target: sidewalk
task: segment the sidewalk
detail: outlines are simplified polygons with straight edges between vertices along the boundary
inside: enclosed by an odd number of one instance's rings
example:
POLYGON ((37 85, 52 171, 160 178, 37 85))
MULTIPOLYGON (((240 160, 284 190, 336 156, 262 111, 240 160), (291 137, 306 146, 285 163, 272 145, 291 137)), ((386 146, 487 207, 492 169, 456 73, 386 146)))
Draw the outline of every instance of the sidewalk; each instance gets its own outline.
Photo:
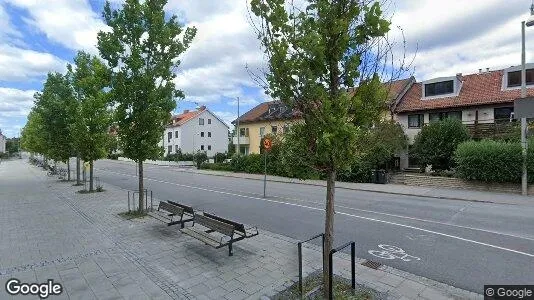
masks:
MULTIPOLYGON (((45 172, 20 160, 0 164, 0 214, 0 263, 0 299, 19 299, 6 294, 5 283, 9 278, 17 278, 27 283, 44 282, 49 278, 62 284, 67 292, 49 299, 264 299, 275 294, 297 280, 298 273, 296 240, 261 230, 258 236, 234 244, 234 256, 229 257, 226 249, 213 249, 190 237, 181 234, 176 227, 168 227, 151 218, 124 220, 116 214, 127 210, 126 191, 106 184, 104 193, 84 194, 75 193, 80 188, 47 176, 45 172)), ((358 260, 356 266, 356 279, 358 283, 388 294, 387 299, 482 299, 482 296, 384 266, 376 270, 361 266, 362 260, 358 260)), ((306 245, 303 251, 304 261, 304 273, 308 274, 321 267, 321 255, 317 246, 306 245)), ((336 273, 348 278, 350 271, 350 258, 345 254, 336 255, 336 273)))
MULTIPOLYGON (((534 206, 534 197, 511 194, 490 192, 462 189, 452 189, 404 185, 400 184, 378 184, 364 183, 336 182, 336 187, 339 188, 360 191, 423 197, 428 198, 445 199, 491 203, 513 205, 525 205, 534 206)), ((239 178, 258 180, 264 180, 264 175, 258 174, 238 173, 222 171, 189 169, 169 167, 171 169, 182 172, 239 178)), ((326 186, 326 181, 318 180, 302 180, 284 177, 267 175, 267 180, 273 182, 291 183, 320 186, 326 186)))

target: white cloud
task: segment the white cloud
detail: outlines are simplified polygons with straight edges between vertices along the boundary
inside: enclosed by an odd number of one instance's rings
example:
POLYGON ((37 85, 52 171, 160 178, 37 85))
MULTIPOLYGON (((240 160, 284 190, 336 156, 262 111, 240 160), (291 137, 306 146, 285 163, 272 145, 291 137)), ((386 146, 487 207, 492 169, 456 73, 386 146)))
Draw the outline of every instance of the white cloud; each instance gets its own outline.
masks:
POLYGON ((6 11, 5 11, 4 7, 0 5, 0 40, 4 41, 8 41, 14 39, 18 39, 23 36, 22 35, 18 30, 13 27, 10 21, 10 17, 6 11))
POLYGON ((49 53, 44 53, 31 50, 21 49, 16 47, 0 44, 0 81, 18 81, 29 80, 35 77, 42 77, 46 76, 47 72, 52 71, 64 72, 66 69, 66 62, 49 53))
POLYGON ((230 123, 233 121, 237 118, 237 112, 219 111, 214 111, 216 112, 212 112, 216 115, 221 119, 229 126, 229 127, 231 131, 234 125, 230 123))
POLYGON ((34 27, 45 34, 49 40, 62 45, 70 49, 80 50, 84 50, 96 53, 97 32, 106 28, 106 26, 100 19, 98 14, 92 10, 87 1, 79 0, 56 0, 52 1, 30 0, 6 0, 11 4, 23 9, 26 9, 30 17, 25 21, 30 25, 34 27))
POLYGON ((246 1, 220 1, 215 2, 211 1, 183 1, 175 4, 169 4, 169 8, 176 9, 181 8, 189 22, 187 26, 194 26, 199 30, 191 46, 183 56, 179 74, 175 81, 178 88, 183 89, 188 99, 204 103, 219 102, 224 98, 234 99, 238 96, 245 97, 244 87, 253 88, 257 87, 245 67, 247 66, 254 71, 263 63, 263 56, 257 40, 247 19, 246 1))
MULTIPOLYGON (((441 76, 449 76, 459 73, 469 74, 478 72, 478 69, 496 69, 520 64, 521 38, 521 30, 520 23, 528 17, 529 4, 521 0, 510 0, 505 3, 500 0, 475 0, 467 2, 459 0, 444 1, 423 0, 415 2, 407 1, 399 4, 393 19, 393 25, 402 27, 406 36, 409 56, 413 54, 417 45, 419 49, 414 63, 418 81, 441 76)), ((534 45, 534 31, 529 28, 527 32, 527 61, 534 61, 533 51, 528 51, 530 45, 534 45)), ((399 39, 398 32, 394 38, 399 39)))
POLYGON ((34 90, 21 90, 17 89, 0 87, 0 117, 6 118, 11 117, 23 117, 27 116, 30 110, 33 105, 33 96, 36 91, 34 90))

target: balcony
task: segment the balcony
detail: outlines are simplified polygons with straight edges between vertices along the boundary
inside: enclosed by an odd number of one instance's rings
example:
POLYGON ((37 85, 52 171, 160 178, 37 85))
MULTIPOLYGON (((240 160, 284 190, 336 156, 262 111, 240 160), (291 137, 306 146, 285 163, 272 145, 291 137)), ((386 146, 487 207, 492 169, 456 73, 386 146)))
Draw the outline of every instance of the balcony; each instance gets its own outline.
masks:
MULTIPOLYGON (((242 145, 246 145, 250 144, 250 142, 249 137, 245 136, 241 136, 239 139, 239 144, 242 145)), ((238 140, 237 136, 234 136, 232 139, 233 144, 237 145, 238 144, 238 140)))

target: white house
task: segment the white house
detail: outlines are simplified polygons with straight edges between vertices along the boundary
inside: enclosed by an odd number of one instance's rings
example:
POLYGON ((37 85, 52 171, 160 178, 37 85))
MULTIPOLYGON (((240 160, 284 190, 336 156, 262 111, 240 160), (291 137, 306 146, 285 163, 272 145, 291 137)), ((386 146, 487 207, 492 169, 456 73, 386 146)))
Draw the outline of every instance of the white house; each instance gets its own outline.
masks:
POLYGON ((2 133, 0 130, 0 153, 5 153, 6 151, 6 138, 2 133))
POLYGON ((195 153, 198 151, 205 151, 210 158, 217 153, 225 153, 228 149, 228 125, 204 106, 202 106, 195 111, 184 110, 182 114, 173 116, 171 123, 166 128, 161 145, 165 148, 165 156, 176 153, 180 151, 183 153, 195 153))

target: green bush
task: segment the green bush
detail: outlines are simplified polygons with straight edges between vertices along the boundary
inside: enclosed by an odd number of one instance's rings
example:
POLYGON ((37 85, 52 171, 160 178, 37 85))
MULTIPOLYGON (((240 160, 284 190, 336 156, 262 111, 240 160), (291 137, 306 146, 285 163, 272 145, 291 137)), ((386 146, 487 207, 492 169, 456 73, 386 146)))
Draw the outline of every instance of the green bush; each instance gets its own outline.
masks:
MULTIPOLYGON (((513 143, 488 140, 483 140, 478 142, 474 141, 465 142, 459 145, 455 153, 456 171, 458 177, 469 180, 475 180, 487 182, 520 182, 522 170, 522 152, 520 143, 513 143)), ((530 151, 531 158, 534 158, 533 151, 530 151)), ((533 165, 534 159, 531 159, 531 166, 533 165)), ((534 168, 530 168, 534 171, 534 168)))
POLYGON ((216 153, 214 156, 214 163, 221 163, 225 161, 227 157, 225 153, 216 153))
POLYGON ((117 160, 120 155, 121 154, 115 153, 110 153, 112 154, 108 154, 108 159, 115 160, 117 160))
POLYGON ((433 170, 447 170, 453 168, 455 162, 454 157, 454 153, 460 143, 469 140, 470 136, 466 127, 460 120, 448 118, 444 120, 432 123, 423 127, 416 137, 412 149, 412 154, 421 164, 422 168, 430 164, 433 170))
POLYGON ((231 164, 222 162, 223 163, 204 163, 201 165, 201 169, 213 170, 222 171, 233 171, 231 164))
POLYGON ((208 160, 208 158, 206 152, 202 151, 198 151, 194 154, 193 158, 193 162, 194 161, 197 167, 197 169, 200 169, 202 164, 208 160))

